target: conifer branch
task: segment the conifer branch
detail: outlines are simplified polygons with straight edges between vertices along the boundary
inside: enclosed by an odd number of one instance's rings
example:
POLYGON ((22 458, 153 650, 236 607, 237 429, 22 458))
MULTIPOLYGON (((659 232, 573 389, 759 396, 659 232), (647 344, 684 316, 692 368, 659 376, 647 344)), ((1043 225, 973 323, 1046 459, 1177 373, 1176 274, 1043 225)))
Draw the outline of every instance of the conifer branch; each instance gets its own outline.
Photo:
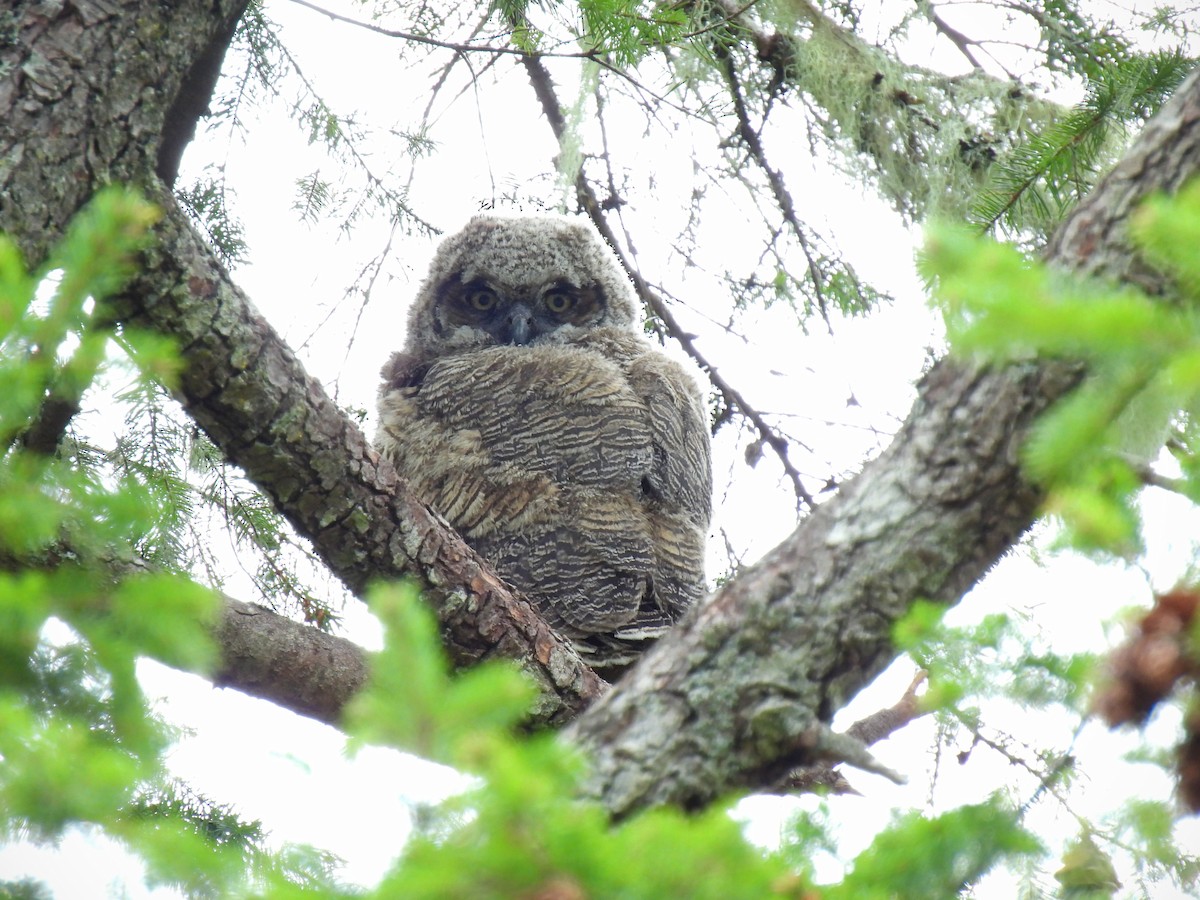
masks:
POLYGON ((1031 229, 1041 234, 1063 218, 1079 199, 1091 190, 1099 174, 1109 164, 1126 127, 1153 114, 1172 95, 1194 64, 1176 52, 1139 57, 1101 70, 1090 84, 1084 100, 1040 133, 1028 135, 1026 141, 998 161, 991 169, 990 182, 976 197, 969 215, 984 233, 1002 226, 1013 234, 1031 229))

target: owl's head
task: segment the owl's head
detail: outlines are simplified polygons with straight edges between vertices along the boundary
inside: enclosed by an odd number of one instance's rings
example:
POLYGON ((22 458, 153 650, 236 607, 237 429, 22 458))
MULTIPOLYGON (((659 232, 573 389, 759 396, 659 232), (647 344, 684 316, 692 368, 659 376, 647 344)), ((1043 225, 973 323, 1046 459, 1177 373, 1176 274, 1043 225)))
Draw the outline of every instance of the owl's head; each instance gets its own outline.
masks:
POLYGON ((634 328, 636 305, 631 284, 608 246, 584 221, 556 216, 519 217, 475 216, 461 231, 441 243, 410 314, 407 349, 422 354, 488 346, 565 343, 596 327, 634 328))

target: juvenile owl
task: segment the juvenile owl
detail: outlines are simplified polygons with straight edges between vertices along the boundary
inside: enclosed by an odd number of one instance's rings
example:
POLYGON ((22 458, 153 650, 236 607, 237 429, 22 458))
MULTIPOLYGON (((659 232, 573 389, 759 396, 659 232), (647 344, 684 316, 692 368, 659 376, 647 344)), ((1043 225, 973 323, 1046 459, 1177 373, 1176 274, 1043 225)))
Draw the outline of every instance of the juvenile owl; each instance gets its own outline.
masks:
POLYGON ((704 592, 703 558, 711 505, 711 458, 705 406, 692 378, 641 336, 633 288, 606 244, 580 221, 557 217, 516 218, 478 216, 440 246, 410 312, 406 344, 383 368, 376 447, 511 585, 521 591, 602 677, 615 678, 704 592))

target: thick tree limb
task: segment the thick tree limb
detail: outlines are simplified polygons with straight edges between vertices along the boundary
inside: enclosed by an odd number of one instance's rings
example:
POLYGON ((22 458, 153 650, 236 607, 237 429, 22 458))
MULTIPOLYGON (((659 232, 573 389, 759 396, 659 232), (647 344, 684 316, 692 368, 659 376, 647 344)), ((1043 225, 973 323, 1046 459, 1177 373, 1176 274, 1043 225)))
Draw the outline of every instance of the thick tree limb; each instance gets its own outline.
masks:
POLYGON ((257 605, 226 597, 215 636, 221 653, 220 668, 211 678, 216 687, 230 687, 331 725, 337 725, 346 704, 365 682, 368 670, 364 650, 352 642, 301 624, 257 605))

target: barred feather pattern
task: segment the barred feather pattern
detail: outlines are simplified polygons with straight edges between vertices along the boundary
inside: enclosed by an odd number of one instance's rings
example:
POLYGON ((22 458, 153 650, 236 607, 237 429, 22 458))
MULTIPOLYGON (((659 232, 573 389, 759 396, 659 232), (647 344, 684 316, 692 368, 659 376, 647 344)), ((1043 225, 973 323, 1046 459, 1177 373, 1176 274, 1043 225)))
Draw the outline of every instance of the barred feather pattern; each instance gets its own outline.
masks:
POLYGON ((711 505, 711 459, 705 406, 694 381, 684 369, 652 346, 632 325, 632 299, 612 295, 629 288, 619 271, 590 272, 611 256, 594 236, 579 237, 580 224, 562 219, 489 219, 487 233, 515 245, 513 268, 497 273, 494 259, 486 274, 488 294, 535 298, 548 282, 558 291, 591 290, 587 304, 604 306, 596 321, 553 328, 520 346, 501 342, 490 322, 471 323, 480 336, 472 342, 447 325, 439 304, 459 303, 463 285, 479 284, 479 268, 464 274, 465 261, 442 252, 419 296, 406 345, 383 369, 376 447, 508 582, 521 591, 603 677, 615 678, 704 593, 704 550, 711 505), (520 250, 550 256, 536 241, 558 241, 552 251, 562 252, 562 234, 587 246, 586 263, 571 271, 567 287, 558 273, 539 270, 523 280, 520 250))

